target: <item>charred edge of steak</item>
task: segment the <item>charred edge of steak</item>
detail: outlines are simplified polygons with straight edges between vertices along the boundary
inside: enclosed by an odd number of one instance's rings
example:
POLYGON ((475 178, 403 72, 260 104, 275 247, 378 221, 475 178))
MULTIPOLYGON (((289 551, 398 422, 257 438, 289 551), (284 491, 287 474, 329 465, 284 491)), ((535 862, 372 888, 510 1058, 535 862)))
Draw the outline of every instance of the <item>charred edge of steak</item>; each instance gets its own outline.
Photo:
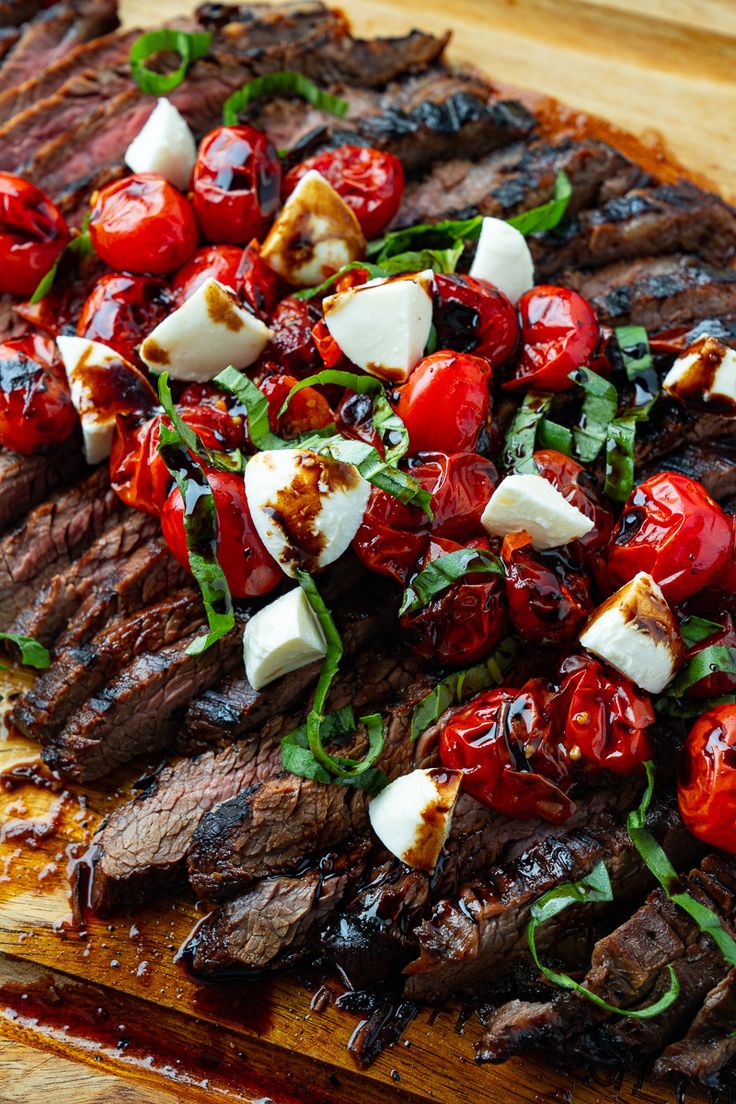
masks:
MULTIPOLYGON (((666 466, 668 470, 676 472, 702 483, 714 499, 719 501, 731 499, 736 495, 736 424, 731 433, 717 440, 707 439, 691 441, 671 452, 666 452, 666 466)), ((658 458, 637 472, 637 482, 641 483, 662 469, 662 463, 658 458)))
POLYGON ((654 1075, 665 1078, 685 1078, 707 1086, 718 1087, 719 1075, 736 1056, 736 1036, 733 1031, 736 1020, 736 969, 732 969, 726 977, 711 989, 684 1037, 680 1041, 670 1044, 654 1066, 654 1075))
POLYGON ((45 7, 44 0, 1 0, 0 5, 0 26, 17 28, 28 21, 33 19, 45 7))
POLYGON ((49 454, 25 456, 6 450, 0 451, 0 531, 18 523, 26 514, 60 486, 78 479, 84 470, 85 465, 79 437, 75 434, 49 454))

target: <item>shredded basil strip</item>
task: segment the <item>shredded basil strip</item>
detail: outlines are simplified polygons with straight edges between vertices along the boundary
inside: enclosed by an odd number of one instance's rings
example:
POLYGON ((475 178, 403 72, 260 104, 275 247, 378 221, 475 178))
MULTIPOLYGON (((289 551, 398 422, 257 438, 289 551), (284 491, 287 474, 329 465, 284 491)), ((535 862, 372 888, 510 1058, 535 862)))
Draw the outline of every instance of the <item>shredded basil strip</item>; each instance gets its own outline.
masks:
POLYGON ((310 288, 306 288, 292 293, 292 298, 304 300, 310 300, 328 290, 348 272, 357 269, 366 270, 372 279, 384 278, 388 276, 389 272, 383 268, 364 261, 354 261, 348 263, 319 285, 310 288))
POLYGON ((618 405, 618 397, 616 389, 610 382, 585 367, 571 372, 570 377, 583 388, 585 394, 578 424, 573 431, 576 454, 581 463, 590 463, 595 460, 606 443, 608 428, 615 417, 618 405))
POLYGON ((531 906, 531 917, 526 930, 528 945, 535 964, 549 981, 563 989, 575 991, 599 1007, 610 1013, 637 1019, 649 1019, 665 1011, 678 999, 680 988, 678 976, 672 966, 668 966, 670 985, 668 991, 654 1003, 645 1008, 632 1010, 618 1007, 610 1004, 566 974, 551 969, 541 964, 536 945, 536 929, 542 924, 565 910, 571 905, 611 902, 614 896, 605 862, 600 861, 589 875, 575 882, 566 883, 547 892, 531 906))
POLYGON ((469 548, 456 550, 439 557, 430 563, 416 575, 404 592, 399 616, 423 608, 437 595, 467 574, 505 574, 499 556, 482 549, 469 548))
POLYGON ((190 63, 206 55, 212 41, 212 32, 198 32, 194 33, 171 29, 162 29, 142 34, 131 46, 129 57, 132 77, 143 92, 154 95, 165 95, 179 86, 185 78, 190 63), (168 73, 156 73, 144 64, 149 57, 164 51, 172 51, 177 53, 181 59, 181 63, 177 69, 168 73))
POLYGON ((653 370, 653 359, 650 348, 648 334, 643 326, 636 325, 620 326, 615 329, 615 337, 622 356, 624 368, 628 378, 632 382, 653 370))
POLYGON ((263 75, 248 82, 226 100, 223 107, 223 124, 227 126, 237 125, 239 116, 254 99, 267 95, 277 95, 292 94, 297 95, 318 109, 323 110, 337 117, 343 117, 350 107, 347 101, 324 91, 304 74, 293 71, 280 71, 263 75))
POLYGON ((686 691, 703 679, 713 674, 718 673, 736 674, 736 647, 731 647, 724 645, 712 645, 695 654, 680 672, 676 680, 668 689, 667 696, 677 698, 681 697, 686 691))
POLYGON ((487 659, 478 664, 460 671, 456 671, 442 679, 413 709, 410 736, 412 742, 435 723, 450 706, 461 703, 482 691, 500 685, 517 654, 518 644, 514 638, 508 636, 487 659))
POLYGON ((565 426, 552 421, 548 417, 543 417, 538 427, 536 438, 536 447, 543 449, 549 449, 557 451, 570 457, 574 457, 574 443, 572 431, 565 426))
POLYGON ((356 269, 364 269, 372 279, 384 279, 395 275, 432 269, 436 273, 454 273, 464 248, 462 240, 453 245, 444 249, 432 249, 428 248, 418 251, 410 251, 386 257, 380 265, 357 261, 348 263, 332 276, 319 285, 296 292, 292 296, 298 299, 309 300, 326 291, 348 271, 356 269))
POLYGON ((94 254, 94 249, 88 227, 89 227, 90 213, 88 212, 85 216, 82 228, 79 234, 72 238, 60 253, 55 262, 41 279, 29 301, 31 305, 37 304, 51 291, 56 279, 62 259, 69 254, 78 255, 82 257, 94 254))
POLYGON ((388 460, 381 457, 377 450, 368 444, 359 440, 344 438, 339 435, 313 444, 314 451, 331 457, 342 462, 354 465, 366 480, 405 504, 411 504, 422 510, 431 520, 433 516, 431 508, 431 494, 427 491, 409 474, 392 465, 388 460))
POLYGON ((680 633, 685 644, 688 649, 705 640, 715 633, 723 630, 723 625, 694 615, 688 615, 679 625, 680 633))
POLYGON ((180 416, 173 402, 168 382, 168 373, 164 371, 158 379, 158 395, 161 405, 168 416, 182 444, 197 456, 202 461, 222 471, 244 471, 244 459, 239 449, 228 452, 211 451, 204 443, 199 436, 180 416))
POLYGON ((247 375, 230 366, 214 377, 212 382, 233 394, 245 408, 248 436, 253 447, 259 450, 268 450, 290 447, 290 443, 272 433, 270 428, 268 400, 264 394, 247 375))
POLYGON ((726 704, 731 705, 736 704, 736 692, 711 699, 689 700, 681 701, 673 697, 662 695, 654 701, 655 710, 660 715, 685 719, 699 717, 717 706, 726 704))
POLYGON ((506 436, 502 458, 505 469, 516 474, 529 473, 536 474, 537 470, 533 458, 537 434, 541 421, 551 406, 553 395, 529 391, 526 395, 511 424, 506 436))
POLYGON ((736 966, 736 941, 725 929, 717 913, 699 901, 688 892, 681 892, 678 888, 680 883, 678 874, 663 849, 646 828, 646 817, 654 790, 654 765, 650 760, 644 764, 647 776, 647 787, 639 807, 629 813, 627 820, 628 833, 642 860, 663 889, 668 899, 677 905, 694 920, 701 932, 710 936, 729 965, 736 966))
POLYGON ((604 491, 612 500, 622 502, 627 499, 633 487, 634 479, 634 445, 636 433, 636 420, 632 418, 623 418, 612 421, 608 428, 606 443, 606 465, 604 491))
POLYGON ((560 170, 555 181, 553 198, 544 204, 509 218, 508 223, 525 235, 552 230, 558 226, 565 214, 573 191, 571 183, 564 170, 560 170))
MULTIPOLYGON (((337 780, 319 764, 310 750, 306 723, 293 730, 282 738, 281 747, 282 764, 284 768, 294 774, 326 784, 333 784, 337 780)), ((348 706, 341 710, 328 714, 321 725, 320 734, 323 744, 335 739, 343 739, 353 734, 357 726, 352 707, 348 706)), ((377 767, 370 767, 361 772, 339 780, 339 784, 364 789, 373 796, 388 784, 387 776, 377 767)), ((377 714, 359 719, 364 725, 373 727, 381 720, 377 714)), ((334 755, 335 762, 344 764, 352 762, 334 755)))
POLYGON ((0 632, 0 640, 6 640, 16 645, 20 651, 20 664, 38 669, 47 669, 51 663, 50 652, 34 638, 25 636, 10 632, 0 632))

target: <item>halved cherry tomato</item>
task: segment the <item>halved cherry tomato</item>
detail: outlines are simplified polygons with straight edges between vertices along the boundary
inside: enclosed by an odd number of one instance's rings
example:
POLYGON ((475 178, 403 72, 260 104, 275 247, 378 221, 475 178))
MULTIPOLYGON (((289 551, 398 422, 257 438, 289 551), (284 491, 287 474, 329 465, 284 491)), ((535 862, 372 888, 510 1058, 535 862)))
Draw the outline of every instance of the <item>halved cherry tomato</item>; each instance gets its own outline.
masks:
POLYGON ((316 155, 297 165, 289 171, 284 179, 282 191, 284 199, 292 192, 301 178, 309 171, 316 170, 327 180, 353 210, 367 239, 378 236, 397 212, 401 202, 404 186, 404 174, 401 161, 392 154, 374 148, 351 145, 346 145, 316 155))
POLYGON ((724 566, 714 581, 714 585, 732 594, 736 594, 736 515, 727 515, 731 526, 733 535, 729 557, 728 557, 724 566))
POLYGON ((208 278, 212 278, 238 292, 238 270, 243 253, 242 248, 230 245, 210 245, 198 249, 182 268, 171 278, 171 288, 178 306, 187 300, 208 278))
POLYGON ((428 519, 419 508, 403 504, 397 499, 376 487, 372 487, 363 521, 352 543, 353 550, 364 565, 371 570, 391 577, 403 584, 429 544, 428 519))
MULTIPOLYGON (((275 588, 284 577, 282 570, 265 548, 252 521, 246 498, 242 473, 226 472, 205 466, 205 473, 214 498, 218 527, 217 558, 228 583, 232 596, 238 598, 263 596, 275 588)), ((184 504, 178 487, 174 487, 165 503, 161 516, 162 533, 170 550, 183 567, 190 568, 184 523, 184 504)))
POLYGON ((599 327, 593 307, 575 290, 553 286, 541 285, 531 289, 522 296, 518 305, 522 328, 522 341, 521 356, 510 377, 502 386, 507 389, 522 388, 536 388, 551 391, 564 391, 576 385, 569 377, 574 370, 588 364, 596 351, 599 339, 599 327))
POLYGON ((141 274, 149 273, 159 275, 173 272, 190 259, 197 247, 198 233, 192 208, 187 199, 162 177, 146 173, 123 178, 105 187, 94 196, 89 223, 89 230, 95 250, 104 262, 115 270, 141 274))
POLYGON ((279 418, 278 412, 292 388, 298 382, 296 377, 281 373, 275 373, 262 379, 258 386, 268 399, 269 407, 269 420, 272 431, 290 439, 302 433, 324 428, 335 420, 326 398, 314 388, 306 387, 293 397, 285 413, 279 418))
POLYGON ((343 367, 350 371, 351 366, 338 344, 328 329, 324 319, 320 319, 312 329, 312 338, 325 367, 332 368, 343 367))
POLYGON ((629 497, 604 555, 605 580, 612 590, 633 578, 640 571, 648 572, 659 584, 670 603, 680 602, 713 583, 727 564, 732 547, 733 533, 730 520, 701 484, 683 475, 664 471, 641 483, 629 497))
POLYGON ((609 506, 604 503, 599 493, 597 481, 584 467, 575 460, 554 450, 537 450, 533 457, 538 472, 558 489, 565 499, 578 509, 593 522, 594 526, 587 534, 557 552, 564 558, 574 563, 581 563, 600 551, 609 541, 614 523, 614 515, 609 506))
POLYGON ((516 310, 510 300, 495 286, 483 280, 460 274, 437 274, 434 279, 435 299, 434 321, 436 326, 438 346, 487 358, 495 369, 507 362, 518 346, 520 331, 516 310))
POLYGON ((130 362, 142 366, 138 353, 140 343, 157 324, 173 310, 172 298, 166 283, 159 278, 124 274, 107 274, 98 280, 82 308, 77 327, 78 336, 101 342, 113 349, 130 362))
POLYGON ((77 415, 71 400, 64 370, 57 353, 55 344, 48 336, 29 335, 0 344, 0 442, 4 447, 26 455, 44 451, 69 437, 77 422, 77 415))
POLYGON ((510 534, 504 540, 501 552, 506 572, 506 598, 512 623, 516 632, 522 639, 532 642, 567 642, 573 639, 593 608, 588 578, 581 570, 570 568, 563 558, 554 553, 533 552, 530 533, 522 531, 510 534))
POLYGON ((725 704, 709 710, 695 722, 681 754, 678 775, 678 804, 683 821, 695 836, 706 843, 736 854, 736 705, 725 704))
POLYGON ((413 453, 434 450, 453 452, 474 449, 481 431, 488 421, 490 410, 491 365, 487 359, 446 350, 425 357, 417 365, 407 383, 394 392, 396 411, 409 432, 410 449, 413 453))
POLYGON ((244 245, 254 238, 263 238, 278 207, 281 182, 281 164, 274 148, 265 134, 247 125, 218 127, 206 135, 200 144, 192 178, 192 202, 203 237, 212 242, 244 245))
POLYGON ((268 349, 270 354, 278 363, 284 371, 301 378, 319 371, 323 367, 322 362, 313 338, 312 330, 321 319, 321 311, 314 303, 287 297, 277 307, 269 323, 272 333, 268 349))
POLYGON ((255 239, 243 250, 237 276, 237 289, 247 304, 251 306, 257 315, 266 321, 276 309, 278 303, 284 293, 284 284, 280 277, 261 259, 258 243, 255 239))
POLYGON ((26 297, 32 295, 42 278, 54 264, 71 238, 64 218, 48 196, 38 187, 10 173, 0 171, 0 293, 26 297))

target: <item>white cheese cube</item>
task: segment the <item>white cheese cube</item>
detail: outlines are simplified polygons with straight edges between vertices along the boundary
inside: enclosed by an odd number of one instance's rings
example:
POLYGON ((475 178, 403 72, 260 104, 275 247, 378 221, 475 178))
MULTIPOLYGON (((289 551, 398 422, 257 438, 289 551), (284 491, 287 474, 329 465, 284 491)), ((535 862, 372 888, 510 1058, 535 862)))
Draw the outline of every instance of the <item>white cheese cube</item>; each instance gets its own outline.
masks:
POLYGON ((345 265, 364 257, 366 244, 360 225, 353 211, 332 186, 314 169, 304 175, 288 198, 262 245, 260 252, 261 258, 290 284, 299 287, 318 285, 345 265))
POLYGON ((174 105, 164 98, 160 98, 148 119, 125 153, 125 162, 134 173, 153 173, 163 177, 181 192, 188 188, 196 158, 196 144, 192 133, 186 121, 174 105))
POLYGON ((326 325, 342 352, 356 365, 372 375, 397 383, 405 382, 424 354, 432 323, 433 297, 433 270, 426 270, 415 274, 374 281, 326 298, 323 304, 326 325))
POLYGON ((531 535, 533 548, 543 550, 561 546, 583 536, 593 528, 593 522, 578 509, 567 501, 555 486, 538 474, 514 474, 505 477, 494 492, 481 517, 481 523, 489 534, 501 537, 524 530, 531 535))
POLYGON ((294 576, 297 568, 313 571, 326 567, 344 553, 353 539, 363 519, 370 492, 370 485, 353 465, 340 462, 302 448, 259 452, 248 461, 245 471, 245 487, 247 503, 255 526, 268 551, 288 575, 294 576))
POLYGON ((676 359, 663 381, 663 387, 668 393, 681 400, 711 405, 720 412, 736 416, 736 352, 716 338, 706 334, 701 337, 676 359))
POLYGON ((408 866, 430 872, 434 870, 448 834, 454 809, 459 793, 462 775, 460 771, 440 769, 418 769, 391 782, 369 803, 369 818, 374 832, 389 851, 408 866))
POLYGON ((303 590, 299 587, 282 596, 264 607, 250 618, 244 631, 244 655, 246 675, 253 689, 257 690, 280 677, 324 657, 326 653, 326 642, 320 625, 303 590))
POLYGON ((580 636, 580 643, 588 650, 650 693, 661 693, 674 677, 683 660, 684 648, 677 621, 659 586, 649 574, 641 572, 615 593, 592 614, 580 636))
POLYGON ((490 282, 502 292, 515 304, 524 293, 534 286, 534 263, 529 247, 523 234, 504 220, 484 216, 474 258, 468 275, 490 282))
POLYGON ((152 412, 157 403, 156 395, 141 372, 108 346, 88 339, 72 336, 59 336, 57 342, 69 384, 71 399, 80 417, 87 463, 96 464, 109 457, 117 413, 146 415, 152 412))
POLYGON ((140 355, 151 371, 157 373, 168 371, 174 380, 207 382, 229 365, 242 370, 257 361, 272 333, 263 322, 241 306, 237 297, 231 290, 210 277, 176 310, 156 326, 141 344, 140 355))

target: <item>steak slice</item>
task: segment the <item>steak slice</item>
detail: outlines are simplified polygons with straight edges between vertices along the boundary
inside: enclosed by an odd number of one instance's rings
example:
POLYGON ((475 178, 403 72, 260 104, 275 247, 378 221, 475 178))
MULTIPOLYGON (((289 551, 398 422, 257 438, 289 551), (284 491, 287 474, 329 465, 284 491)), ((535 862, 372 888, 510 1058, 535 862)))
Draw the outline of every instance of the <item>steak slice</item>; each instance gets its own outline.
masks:
POLYGON ((736 213, 718 196, 684 180, 674 184, 668 183, 635 189, 620 197, 613 198, 596 209, 582 212, 576 219, 566 220, 555 230, 534 237, 532 247, 537 277, 547 279, 569 268, 591 268, 603 266, 621 259, 686 252, 717 266, 727 266, 736 254, 736 213))
POLYGON ((660 257, 618 262, 593 274, 565 272, 562 282, 581 291, 591 302, 601 319, 613 325, 629 323, 639 324, 654 332, 680 326, 690 327, 705 317, 731 317, 736 315, 736 270, 719 270, 693 257, 660 257))
MULTIPOLYGON (((719 439, 713 440, 706 438, 685 445, 673 452, 667 453, 665 461, 667 470, 676 472, 702 483, 716 500, 728 499, 736 495, 736 421, 731 434, 719 439)), ((658 459, 637 473, 637 482, 642 482, 662 469, 662 461, 658 459)))
POLYGON ((0 623, 9 626, 51 577, 78 557, 92 541, 116 522, 125 507, 110 486, 108 472, 103 465, 81 483, 34 508, 22 522, 0 539, 0 623))
POLYGON ((0 5, 0 27, 18 27, 22 24, 34 18, 45 6, 44 0, 1 0, 0 5))
POLYGON ((736 1020, 736 969, 732 969, 726 977, 710 990, 684 1038, 669 1045, 654 1067, 655 1074, 660 1077, 684 1077, 689 1080, 716 1087, 719 1074, 736 1055, 736 1036, 733 1031, 736 1020))
POLYGON ((44 66, 54 63, 77 45, 113 30, 118 26, 117 0, 64 0, 36 16, 33 21, 24 28, 19 40, 4 62, 0 71, 0 92, 33 78, 44 66))
POLYGON ((62 483, 69 482, 80 477, 86 466, 78 437, 74 435, 49 454, 25 456, 6 450, 0 451, 0 531, 18 522, 29 510, 43 500, 62 483))

